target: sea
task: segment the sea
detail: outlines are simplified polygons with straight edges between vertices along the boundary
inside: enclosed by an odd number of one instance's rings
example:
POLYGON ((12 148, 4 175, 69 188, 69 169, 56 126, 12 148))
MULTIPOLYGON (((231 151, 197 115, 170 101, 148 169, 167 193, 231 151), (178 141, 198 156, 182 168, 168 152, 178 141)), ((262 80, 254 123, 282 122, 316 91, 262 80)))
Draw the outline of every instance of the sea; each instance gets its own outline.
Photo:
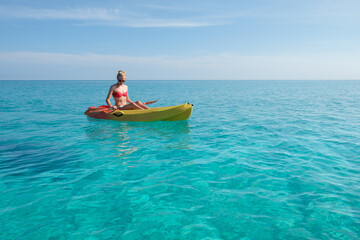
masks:
POLYGON ((276 239, 341 239, 360 240, 360 81, 179 81, 127 80, 130 99, 144 101, 159 100, 152 107, 179 105, 188 102, 194 105, 192 115, 187 121, 169 122, 122 122, 89 118, 83 114, 89 106, 103 105, 110 86, 116 81, 0 81, 0 240, 33 239, 49 240, 80 239, 94 240, 103 239, 146 240, 187 239, 271 240, 276 239))

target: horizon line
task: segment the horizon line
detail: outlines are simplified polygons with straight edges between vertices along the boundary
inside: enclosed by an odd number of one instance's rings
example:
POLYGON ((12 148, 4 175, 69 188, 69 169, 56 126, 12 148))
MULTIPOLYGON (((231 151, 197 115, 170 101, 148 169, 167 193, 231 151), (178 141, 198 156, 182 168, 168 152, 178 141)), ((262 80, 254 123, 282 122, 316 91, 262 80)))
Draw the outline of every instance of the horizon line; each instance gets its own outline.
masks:
MULTIPOLYGON (((126 80, 129 81, 360 81, 360 79, 132 79, 130 80, 126 80)), ((101 79, 53 79, 13 79, 12 80, 6 79, 0 79, 0 81, 112 81, 116 82, 116 80, 115 79, 111 80, 105 79, 101 80, 101 79)))

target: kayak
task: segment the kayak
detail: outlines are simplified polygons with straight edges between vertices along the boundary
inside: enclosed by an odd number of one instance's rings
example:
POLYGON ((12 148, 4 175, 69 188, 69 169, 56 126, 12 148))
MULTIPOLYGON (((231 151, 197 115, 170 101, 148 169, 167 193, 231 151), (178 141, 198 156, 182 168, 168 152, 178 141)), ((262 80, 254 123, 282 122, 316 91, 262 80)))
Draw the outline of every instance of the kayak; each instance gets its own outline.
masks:
POLYGON ((187 103, 175 106, 161 107, 153 108, 142 110, 119 110, 109 109, 108 105, 104 105, 97 107, 90 106, 84 114, 90 117, 100 119, 104 119, 120 121, 146 122, 157 121, 178 121, 187 120, 190 116, 194 105, 187 103))

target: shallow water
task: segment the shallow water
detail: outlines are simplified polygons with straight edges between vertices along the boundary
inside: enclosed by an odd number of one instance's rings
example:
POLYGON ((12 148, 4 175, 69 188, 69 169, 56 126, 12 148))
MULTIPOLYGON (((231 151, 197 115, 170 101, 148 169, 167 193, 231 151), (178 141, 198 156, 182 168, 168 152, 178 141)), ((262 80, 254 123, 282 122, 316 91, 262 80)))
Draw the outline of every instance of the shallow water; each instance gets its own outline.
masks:
POLYGON ((130 123, 90 119, 83 115, 87 107, 103 104, 111 81, 0 81, 0 127, 0 239, 298 239, 360 239, 360 81, 127 81, 131 100, 145 101, 160 99, 153 107, 173 105, 189 102, 194 104, 194 112, 188 121, 174 122, 130 123))

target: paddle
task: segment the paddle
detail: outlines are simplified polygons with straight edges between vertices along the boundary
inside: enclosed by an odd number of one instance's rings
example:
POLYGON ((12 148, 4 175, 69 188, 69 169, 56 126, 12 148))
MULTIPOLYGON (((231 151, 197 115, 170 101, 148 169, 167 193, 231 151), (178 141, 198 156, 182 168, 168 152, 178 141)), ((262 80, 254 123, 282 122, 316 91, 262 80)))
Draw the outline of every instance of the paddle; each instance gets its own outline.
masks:
POLYGON ((152 104, 158 101, 159 100, 152 100, 154 101, 150 101, 143 103, 146 105, 152 104))

